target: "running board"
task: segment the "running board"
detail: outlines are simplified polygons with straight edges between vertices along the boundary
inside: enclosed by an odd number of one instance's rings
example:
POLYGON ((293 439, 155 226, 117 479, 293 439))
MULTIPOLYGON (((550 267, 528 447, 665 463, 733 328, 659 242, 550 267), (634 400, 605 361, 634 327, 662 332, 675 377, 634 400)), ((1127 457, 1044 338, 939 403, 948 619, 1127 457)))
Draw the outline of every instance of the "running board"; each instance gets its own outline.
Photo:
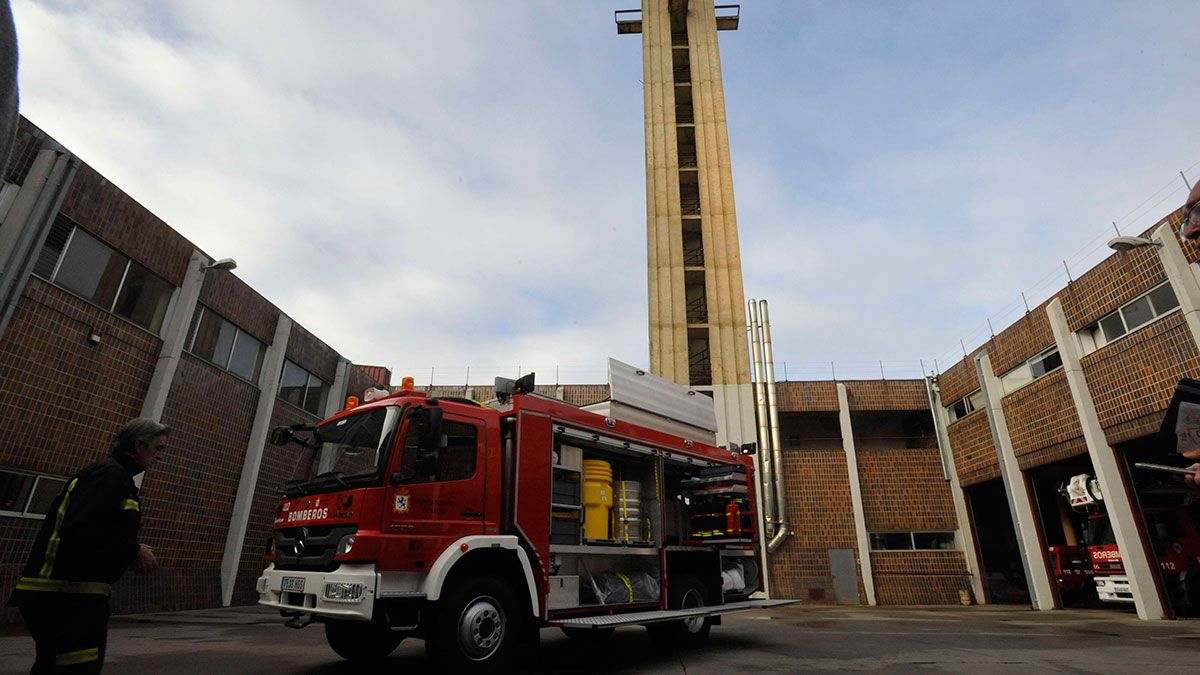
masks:
POLYGON ((549 626, 564 627, 603 628, 652 623, 698 617, 705 617, 748 610, 773 607, 797 603, 799 600, 753 600, 689 609, 648 611, 623 614, 567 618, 547 621, 549 626))

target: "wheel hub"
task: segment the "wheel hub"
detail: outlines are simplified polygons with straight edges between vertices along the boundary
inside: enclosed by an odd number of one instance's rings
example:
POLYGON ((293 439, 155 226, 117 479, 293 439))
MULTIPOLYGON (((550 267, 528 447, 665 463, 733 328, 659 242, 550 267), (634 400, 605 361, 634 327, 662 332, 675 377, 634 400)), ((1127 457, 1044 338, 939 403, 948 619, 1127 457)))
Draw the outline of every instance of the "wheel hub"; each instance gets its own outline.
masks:
POLYGON ((505 628, 505 617, 500 603, 490 596, 481 596, 469 603, 461 614, 458 627, 459 641, 464 653, 472 660, 484 660, 494 654, 503 640, 505 628))

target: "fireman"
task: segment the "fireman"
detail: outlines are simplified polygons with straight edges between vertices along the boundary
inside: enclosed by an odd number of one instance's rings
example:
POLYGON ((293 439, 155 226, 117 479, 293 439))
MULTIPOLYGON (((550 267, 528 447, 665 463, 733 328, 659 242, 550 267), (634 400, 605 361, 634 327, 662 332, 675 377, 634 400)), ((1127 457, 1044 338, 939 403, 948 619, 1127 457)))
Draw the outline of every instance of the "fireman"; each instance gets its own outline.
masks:
POLYGON ((18 606, 36 643, 36 659, 31 673, 69 672, 96 673, 102 668, 106 644, 110 586, 131 566, 137 573, 146 573, 158 566, 151 548, 139 543, 140 503, 133 477, 154 466, 166 444, 169 428, 148 418, 136 418, 121 427, 111 443, 111 456, 82 469, 70 479, 50 507, 9 604, 18 606))

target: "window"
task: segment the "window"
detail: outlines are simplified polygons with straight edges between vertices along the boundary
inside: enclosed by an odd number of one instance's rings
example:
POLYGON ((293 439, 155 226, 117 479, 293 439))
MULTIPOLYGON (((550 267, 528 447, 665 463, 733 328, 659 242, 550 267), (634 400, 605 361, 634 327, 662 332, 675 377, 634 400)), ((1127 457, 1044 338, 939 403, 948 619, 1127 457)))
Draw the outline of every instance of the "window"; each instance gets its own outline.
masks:
POLYGON ((1056 347, 1051 347, 1017 367, 1004 374, 1000 378, 1004 394, 1008 394, 1038 379, 1062 366, 1062 359, 1056 347))
POLYGON ((0 514, 34 518, 42 518, 47 514, 53 502, 67 481, 62 478, 53 476, 0 470, 0 514))
POLYGON ((329 391, 329 385, 289 360, 285 362, 280 384, 278 397, 319 417, 324 414, 324 410, 329 391))
POLYGON ((423 476, 415 474, 416 458, 419 451, 418 445, 423 428, 416 418, 412 418, 405 438, 404 451, 400 472, 402 476, 411 477, 409 481, 417 483, 450 481, 467 479, 475 475, 477 452, 477 430, 475 426, 466 423, 447 420, 443 422, 443 444, 438 453, 435 473, 423 476))
POLYGON ((983 398, 981 389, 976 391, 956 401, 946 408, 951 422, 958 420, 983 407, 983 398))
POLYGON ((34 273, 98 305, 115 314, 157 334, 161 329, 174 289, 171 284, 61 217, 52 226, 34 268, 34 273))
POLYGON ((870 548, 875 551, 898 550, 950 550, 954 549, 955 532, 934 531, 932 532, 886 532, 870 534, 870 548))
POLYGON ((199 304, 192 322, 192 335, 189 350, 192 354, 255 384, 259 376, 266 349, 264 344, 205 306, 199 304))
POLYGON ((1179 303, 1169 283, 1164 283, 1145 294, 1127 303, 1117 310, 1078 332, 1083 352, 1090 353, 1115 340, 1154 321, 1179 307, 1179 303))

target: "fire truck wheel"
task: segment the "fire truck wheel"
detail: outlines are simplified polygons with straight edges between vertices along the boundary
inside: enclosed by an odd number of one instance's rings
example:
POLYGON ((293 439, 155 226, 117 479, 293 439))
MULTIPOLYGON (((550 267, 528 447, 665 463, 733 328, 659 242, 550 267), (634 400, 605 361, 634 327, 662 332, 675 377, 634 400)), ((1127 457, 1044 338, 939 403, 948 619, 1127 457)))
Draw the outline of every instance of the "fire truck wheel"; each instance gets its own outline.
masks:
POLYGON ((562 630, 565 635, 570 638, 582 642, 597 643, 607 641, 615 632, 615 627, 601 628, 563 627, 562 630))
MULTIPOLYGON (((686 649, 698 648, 706 642, 712 626, 711 619, 705 616, 673 621, 647 624, 647 630, 652 640, 659 644, 686 649)), ((672 581, 669 586, 669 607, 673 609, 685 609, 705 606, 709 604, 707 590, 697 577, 689 575, 682 575, 677 579, 672 581)))
POLYGON ((488 576, 481 576, 448 593, 437 606, 426 639, 426 652, 444 671, 453 673, 497 670, 505 667, 512 656, 512 648, 519 634, 513 596, 501 580, 488 576))
POLYGON ((325 625, 326 638, 331 648, 344 659, 361 662, 381 660, 389 655, 403 641, 404 635, 390 630, 385 626, 375 623, 335 620, 326 620, 325 625))

